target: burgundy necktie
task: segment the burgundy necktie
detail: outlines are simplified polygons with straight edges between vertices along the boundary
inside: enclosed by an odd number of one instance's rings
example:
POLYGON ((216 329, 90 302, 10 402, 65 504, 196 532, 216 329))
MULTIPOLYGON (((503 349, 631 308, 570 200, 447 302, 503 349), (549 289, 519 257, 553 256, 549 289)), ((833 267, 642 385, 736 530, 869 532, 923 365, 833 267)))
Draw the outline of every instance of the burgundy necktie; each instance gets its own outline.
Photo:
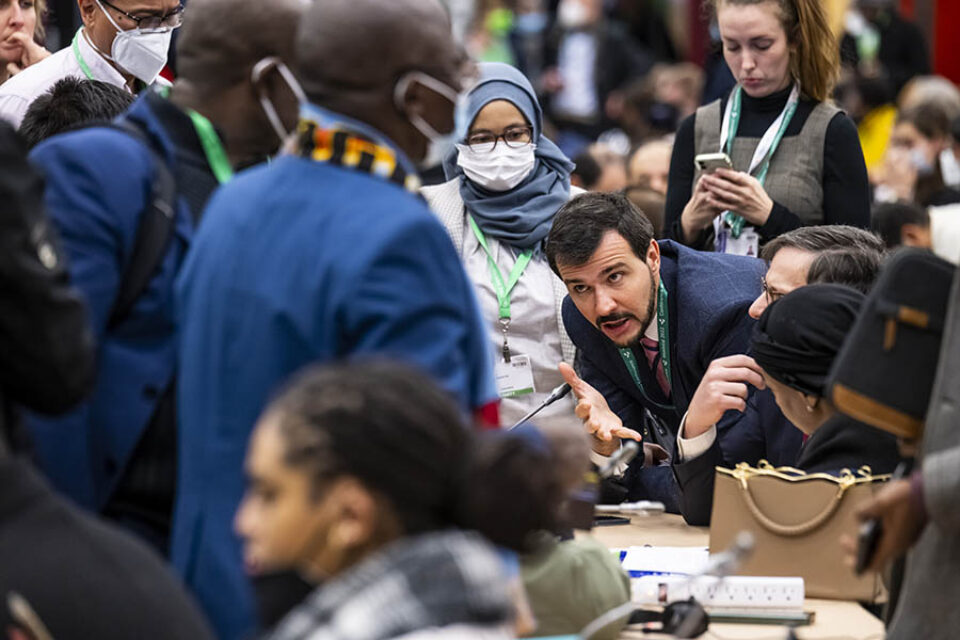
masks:
POLYGON ((658 342, 645 336, 640 339, 650 370, 655 372, 657 381, 666 398, 670 396, 670 383, 667 379, 664 370, 662 359, 660 355, 658 342))

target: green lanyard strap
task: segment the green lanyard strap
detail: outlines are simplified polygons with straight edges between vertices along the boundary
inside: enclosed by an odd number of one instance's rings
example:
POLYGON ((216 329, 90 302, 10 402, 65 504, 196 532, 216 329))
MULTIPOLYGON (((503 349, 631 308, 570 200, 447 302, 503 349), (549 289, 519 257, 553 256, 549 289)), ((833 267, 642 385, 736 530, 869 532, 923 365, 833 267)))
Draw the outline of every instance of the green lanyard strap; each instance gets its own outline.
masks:
MULTIPOLYGON (((672 385, 672 374, 669 333, 669 322, 668 293, 661 279, 658 289, 657 310, 657 322, 659 351, 666 379, 672 385)), ((669 409, 675 409, 674 405, 663 405, 652 400, 646 393, 641 380, 637 360, 632 349, 628 347, 619 348, 619 353, 635 384, 647 401, 660 408, 669 409)))
MULTIPOLYGON (((762 186, 768 173, 772 158, 793 117, 798 105, 797 100, 791 99, 786 105, 781 123, 773 139, 769 149, 758 166, 759 170, 756 177, 762 186)), ((734 139, 737 133, 741 114, 742 88, 737 84, 731 95, 729 133, 724 150, 729 157, 731 153, 734 139)), ((725 222, 731 227, 731 237, 739 238, 746 220, 741 216, 731 212, 727 212, 724 218, 725 222)))
POLYGON ((224 148, 211 122, 204 116, 192 109, 188 109, 187 112, 192 121, 211 170, 220 184, 224 184, 232 178, 234 173, 224 148))
POLYGON ((533 249, 528 249, 521 253, 509 275, 508 280, 504 282, 503 276, 495 261, 486 241, 485 237, 472 216, 467 216, 473 232, 486 254, 493 287, 498 301, 500 320, 507 320, 511 319, 510 295, 517 282, 532 258, 533 249))
POLYGON ((87 79, 94 80, 94 75, 86 62, 80 53, 79 44, 79 39, 81 36, 81 29, 78 29, 72 41, 72 52, 77 62, 87 79))

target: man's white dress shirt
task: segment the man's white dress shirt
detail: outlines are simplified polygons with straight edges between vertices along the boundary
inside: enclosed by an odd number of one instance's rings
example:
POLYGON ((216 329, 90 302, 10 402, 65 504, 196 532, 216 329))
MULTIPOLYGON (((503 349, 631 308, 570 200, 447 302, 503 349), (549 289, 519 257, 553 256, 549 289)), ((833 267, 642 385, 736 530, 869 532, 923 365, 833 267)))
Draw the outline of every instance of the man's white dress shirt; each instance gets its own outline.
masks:
MULTIPOLYGON (((88 78, 71 44, 43 60, 27 68, 0 85, 0 117, 9 121, 14 127, 18 128, 33 101, 51 89, 56 82, 67 77, 88 78)), ((93 79, 108 83, 130 91, 122 74, 115 68, 93 48, 82 33, 82 26, 76 41, 79 54, 88 67, 93 79)))

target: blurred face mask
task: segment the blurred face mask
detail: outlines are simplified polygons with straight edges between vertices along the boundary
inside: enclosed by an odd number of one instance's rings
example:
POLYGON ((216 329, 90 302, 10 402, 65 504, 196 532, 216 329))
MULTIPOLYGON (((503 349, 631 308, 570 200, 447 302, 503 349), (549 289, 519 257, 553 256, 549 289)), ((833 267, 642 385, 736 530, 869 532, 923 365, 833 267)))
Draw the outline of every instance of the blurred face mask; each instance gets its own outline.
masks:
POLYGON ((536 162, 534 144, 528 143, 519 147, 511 148, 500 140, 491 152, 478 152, 465 145, 458 144, 458 164, 463 170, 468 179, 480 186, 491 191, 500 192, 511 190, 521 183, 532 171, 536 162))
POLYGON ((173 29, 165 28, 153 31, 142 31, 138 28, 127 31, 122 30, 102 5, 100 0, 96 0, 98 6, 117 32, 112 44, 110 56, 103 55, 126 71, 146 84, 154 82, 166 63, 173 29))
POLYGON ((558 10, 558 19, 561 25, 566 28, 571 29, 582 27, 588 23, 589 19, 588 13, 586 8, 582 3, 577 0, 563 0, 558 10))

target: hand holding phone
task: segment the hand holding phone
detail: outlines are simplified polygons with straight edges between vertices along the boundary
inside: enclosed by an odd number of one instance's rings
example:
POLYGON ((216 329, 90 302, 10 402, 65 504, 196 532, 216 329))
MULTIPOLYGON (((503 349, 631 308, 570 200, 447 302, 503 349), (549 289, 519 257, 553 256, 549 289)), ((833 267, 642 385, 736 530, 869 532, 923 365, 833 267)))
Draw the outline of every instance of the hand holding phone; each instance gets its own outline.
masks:
POLYGON ((882 522, 879 517, 865 521, 861 524, 858 535, 858 540, 856 558, 854 569, 856 575, 862 575, 870 564, 876 551, 878 544, 883 532, 882 522))
POLYGON ((731 160, 727 154, 722 151, 717 153, 708 153, 696 155, 694 159, 695 164, 700 171, 707 173, 711 173, 720 168, 733 169, 733 165, 731 160))

